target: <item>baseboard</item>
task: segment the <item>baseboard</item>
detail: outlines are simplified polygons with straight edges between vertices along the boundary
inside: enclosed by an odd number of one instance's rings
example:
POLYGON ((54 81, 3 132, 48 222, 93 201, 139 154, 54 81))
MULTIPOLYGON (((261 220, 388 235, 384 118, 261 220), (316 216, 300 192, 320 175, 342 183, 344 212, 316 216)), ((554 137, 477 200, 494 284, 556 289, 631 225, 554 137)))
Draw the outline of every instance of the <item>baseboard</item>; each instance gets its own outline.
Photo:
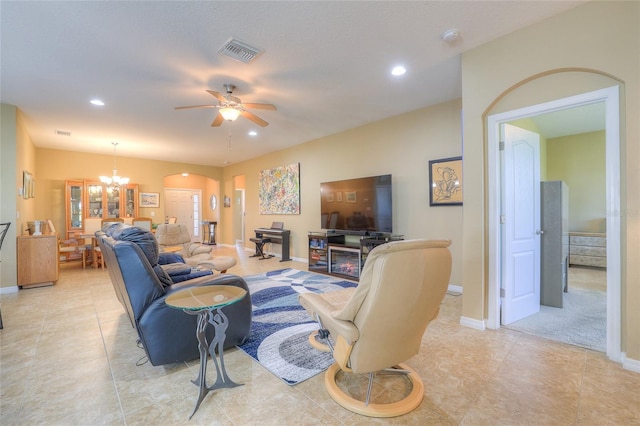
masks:
POLYGON ((461 315, 460 321, 460 325, 464 326, 478 330, 485 330, 485 322, 482 320, 478 320, 462 316, 461 315))
POLYGON ((448 292, 462 294, 463 292, 463 287, 461 286, 449 284, 448 288, 448 292))
POLYGON ((640 360, 636 360, 632 359, 626 357, 626 353, 622 353, 622 366, 624 369, 638 373, 640 373, 640 360))
POLYGON ((1 287, 0 288, 0 294, 7 294, 16 293, 19 291, 19 287, 16 285, 17 286, 1 287))

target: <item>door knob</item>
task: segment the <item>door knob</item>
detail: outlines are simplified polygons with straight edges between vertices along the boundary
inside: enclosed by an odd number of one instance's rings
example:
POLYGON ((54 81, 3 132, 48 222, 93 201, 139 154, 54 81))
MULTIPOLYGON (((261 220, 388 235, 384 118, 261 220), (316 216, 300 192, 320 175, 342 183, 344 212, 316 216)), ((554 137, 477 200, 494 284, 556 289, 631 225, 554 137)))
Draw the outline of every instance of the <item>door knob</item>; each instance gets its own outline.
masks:
POLYGON ((536 234, 539 235, 545 234, 544 233, 544 231, 542 230, 538 230, 540 229, 536 230, 536 234))

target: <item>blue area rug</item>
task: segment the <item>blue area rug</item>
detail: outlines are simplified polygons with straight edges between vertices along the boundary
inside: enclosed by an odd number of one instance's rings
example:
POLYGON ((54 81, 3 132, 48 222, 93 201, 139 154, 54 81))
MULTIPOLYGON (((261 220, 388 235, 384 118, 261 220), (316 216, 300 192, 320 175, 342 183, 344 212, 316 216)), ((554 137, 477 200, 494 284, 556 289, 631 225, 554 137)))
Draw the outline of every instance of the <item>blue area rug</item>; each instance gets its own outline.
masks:
POLYGON ((312 320, 298 301, 298 294, 307 292, 322 293, 356 286, 356 283, 341 280, 320 274, 292 269, 283 269, 262 274, 244 277, 248 285, 252 300, 253 310, 251 331, 248 340, 238 347, 287 384, 294 385, 308 379, 325 370, 334 362, 331 353, 319 351, 309 345, 308 336, 318 328, 317 323, 312 320))

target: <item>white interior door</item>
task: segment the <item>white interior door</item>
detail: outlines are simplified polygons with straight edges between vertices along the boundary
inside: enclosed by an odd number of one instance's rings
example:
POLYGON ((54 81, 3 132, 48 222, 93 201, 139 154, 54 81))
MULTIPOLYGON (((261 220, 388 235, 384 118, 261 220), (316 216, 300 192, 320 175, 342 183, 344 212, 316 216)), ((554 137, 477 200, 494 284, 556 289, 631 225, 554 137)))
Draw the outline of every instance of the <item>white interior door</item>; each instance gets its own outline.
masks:
POLYGON ((188 227, 193 241, 197 242, 201 241, 201 201, 201 190, 179 189, 165 189, 165 214, 169 217, 177 217, 177 223, 182 223, 188 227))
POLYGON ((502 307, 501 323, 505 325, 536 313, 540 311, 540 158, 539 135, 529 131, 507 124, 503 124, 504 146, 504 163, 502 209, 502 237, 503 241, 502 276, 502 288, 504 292, 502 307))
POLYGON ((244 221, 245 215, 245 189, 236 189, 234 199, 234 238, 236 243, 241 242, 241 244, 244 244, 245 236, 245 225, 244 221))

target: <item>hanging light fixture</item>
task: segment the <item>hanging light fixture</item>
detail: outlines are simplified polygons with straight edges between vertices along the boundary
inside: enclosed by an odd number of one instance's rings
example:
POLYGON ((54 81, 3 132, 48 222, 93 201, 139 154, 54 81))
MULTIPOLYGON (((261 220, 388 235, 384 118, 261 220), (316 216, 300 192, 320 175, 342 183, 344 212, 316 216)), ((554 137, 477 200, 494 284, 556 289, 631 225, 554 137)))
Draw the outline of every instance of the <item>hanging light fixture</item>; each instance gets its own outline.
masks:
POLYGON ((230 121, 234 121, 240 116, 241 112, 241 111, 235 108, 231 107, 225 107, 220 109, 220 113, 225 120, 230 121))
POLYGON ((129 183, 129 178, 120 176, 117 174, 116 159, 116 148, 118 144, 117 142, 111 142, 114 147, 114 164, 113 173, 111 177, 105 176, 100 176, 100 181, 108 187, 115 189, 121 185, 125 185, 129 183))

